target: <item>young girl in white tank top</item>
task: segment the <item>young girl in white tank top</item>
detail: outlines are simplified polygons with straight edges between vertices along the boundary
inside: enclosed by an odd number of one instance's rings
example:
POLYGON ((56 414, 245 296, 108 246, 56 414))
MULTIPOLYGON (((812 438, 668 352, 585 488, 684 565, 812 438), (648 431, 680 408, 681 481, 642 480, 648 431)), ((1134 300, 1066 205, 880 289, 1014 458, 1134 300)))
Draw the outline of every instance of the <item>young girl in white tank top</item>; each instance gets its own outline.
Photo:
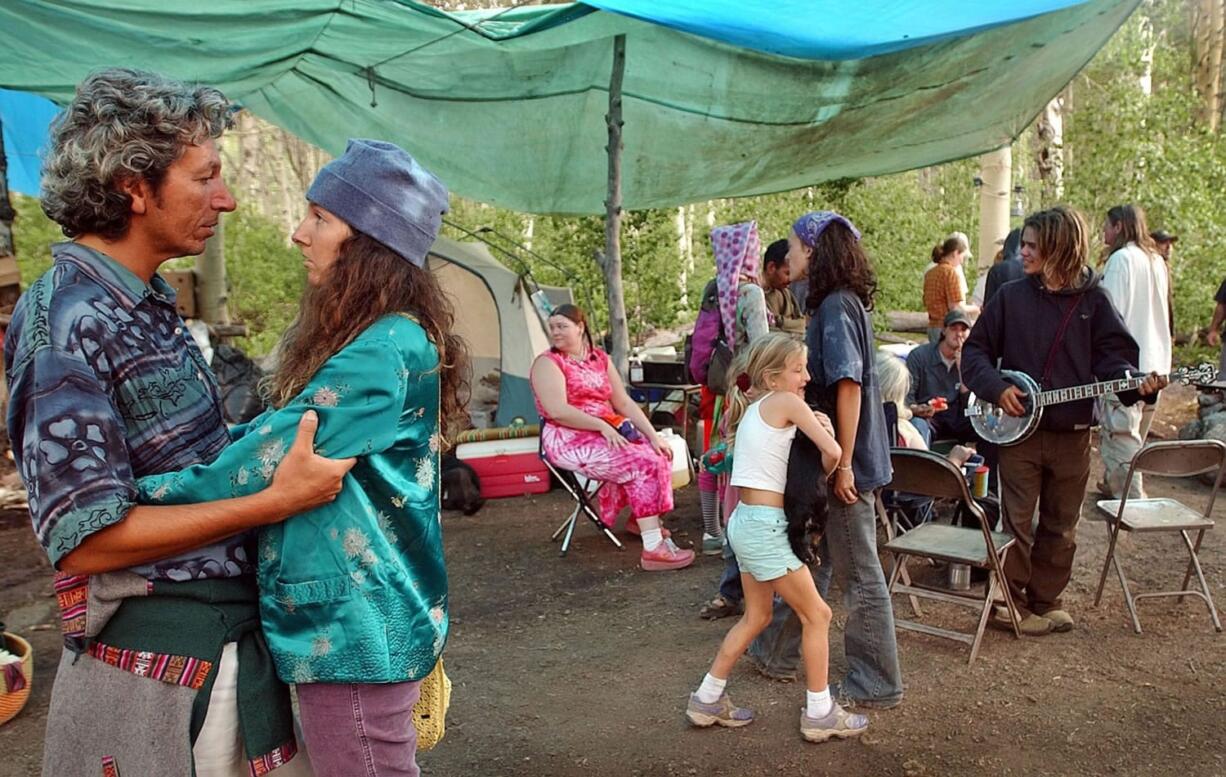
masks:
POLYGON ((808 692, 800 723, 803 738, 816 742, 859 735, 868 726, 866 717, 848 713, 831 699, 828 684, 828 634, 831 610, 818 593, 811 573, 794 553, 787 537, 787 520, 783 509, 789 454, 797 430, 811 439, 822 455, 823 473, 814 472, 812 477, 824 477, 834 470, 841 454, 828 418, 816 415, 803 401, 803 390, 810 377, 806 369, 807 351, 803 344, 783 334, 774 333, 758 339, 749 347, 747 369, 728 394, 733 458, 731 485, 739 488, 740 501, 729 522, 726 536, 740 564, 746 612, 727 634, 702 684, 690 697, 685 716, 694 726, 747 726, 753 719, 752 711, 734 706, 725 691, 726 681, 737 659, 771 620, 773 595, 778 593, 797 614, 802 624, 802 648, 808 692), (758 399, 747 406, 750 394, 758 399))

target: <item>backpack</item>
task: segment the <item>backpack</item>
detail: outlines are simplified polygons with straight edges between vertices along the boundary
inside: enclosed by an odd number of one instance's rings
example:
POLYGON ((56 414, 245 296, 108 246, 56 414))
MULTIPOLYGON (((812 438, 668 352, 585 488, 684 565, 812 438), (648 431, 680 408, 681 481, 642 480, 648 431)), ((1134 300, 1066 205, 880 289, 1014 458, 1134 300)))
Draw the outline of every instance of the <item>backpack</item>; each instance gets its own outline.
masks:
POLYGON ((473 468, 453 455, 448 454, 441 457, 441 474, 440 479, 442 508, 449 510, 461 510, 465 516, 474 514, 483 506, 484 500, 480 494, 480 484, 479 477, 473 468))
POLYGON ((726 341, 718 303, 718 289, 716 280, 712 279, 704 289, 700 309, 692 334, 687 337, 683 357, 690 381, 702 384, 718 395, 726 393, 728 386, 727 370, 732 359, 732 350, 726 341))

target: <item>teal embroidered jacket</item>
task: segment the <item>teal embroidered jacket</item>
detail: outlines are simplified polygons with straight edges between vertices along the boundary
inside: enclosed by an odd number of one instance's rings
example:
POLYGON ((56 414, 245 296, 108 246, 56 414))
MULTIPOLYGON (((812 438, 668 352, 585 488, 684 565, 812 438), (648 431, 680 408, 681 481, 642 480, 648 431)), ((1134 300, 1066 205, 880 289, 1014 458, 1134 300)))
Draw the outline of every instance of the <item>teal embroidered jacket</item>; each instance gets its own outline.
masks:
POLYGON ((401 314, 380 318, 322 366, 301 394, 281 409, 270 410, 231 432, 235 439, 212 463, 138 479, 141 503, 189 504, 254 493, 266 486, 292 442, 303 411, 314 408, 320 416, 315 448, 331 458, 359 457, 334 502, 262 530, 259 541, 258 564, 261 621, 280 676, 286 682, 397 682, 422 679, 433 669, 448 634, 447 583, 441 535, 439 495, 439 383, 437 350, 418 323, 401 314))

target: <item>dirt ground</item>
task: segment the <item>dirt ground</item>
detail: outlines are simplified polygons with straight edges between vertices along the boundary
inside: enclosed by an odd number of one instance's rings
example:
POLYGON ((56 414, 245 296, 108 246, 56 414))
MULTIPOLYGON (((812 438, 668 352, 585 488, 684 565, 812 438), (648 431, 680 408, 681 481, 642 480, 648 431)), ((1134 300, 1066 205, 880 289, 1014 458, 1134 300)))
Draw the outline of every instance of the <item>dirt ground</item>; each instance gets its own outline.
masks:
MULTIPOLYGON (((1226 719, 1226 636, 1214 633, 1205 607, 1197 601, 1152 600, 1140 603, 1144 636, 1133 634, 1117 582, 1109 580, 1101 608, 1090 606, 1107 545, 1103 523, 1082 521, 1076 567, 1065 600, 1078 622, 1072 633, 1020 640, 989 630, 973 667, 962 644, 904 632, 897 637, 907 690, 901 707, 870 714, 871 728, 860 740, 812 746, 801 741, 797 728, 803 685, 767 681, 742 660, 729 681, 735 698, 760 716, 752 726, 737 730, 692 730, 682 716, 686 696, 702 677, 730 621, 701 621, 697 608, 713 593, 723 562, 707 557, 681 572, 645 573, 637 569, 637 541, 620 553, 587 526, 580 526, 570 556, 561 559, 548 537, 569 508, 564 494, 556 490, 545 496, 492 502, 472 518, 448 513, 444 519, 451 586, 452 633, 446 653, 447 669, 455 684, 446 739, 433 751, 419 756, 426 775, 867 775, 926 777, 945 775, 1226 775, 1222 738, 1226 719)), ((37 658, 33 698, 24 713, 0 729, 0 777, 37 774, 52 676, 59 651, 49 570, 22 513, 0 514, 0 617, 33 642, 37 658)), ((1143 590, 1178 585, 1185 565, 1176 539, 1126 540, 1122 553, 1133 581, 1143 590)), ((1220 606, 1226 603, 1226 531, 1209 532, 1200 556, 1220 606)), ((700 537, 697 491, 692 487, 680 491, 669 524, 682 542, 700 537)), ((1188 390, 1168 389, 1154 433, 1174 439, 1174 426, 1191 416, 1194 396, 1188 390)), ((1149 491, 1202 505, 1210 490, 1198 483, 1152 480, 1149 491)), ((925 605, 932 620, 968 629, 970 610, 925 605)), ((832 591, 836 622, 832 637, 832 677, 843 667, 840 598, 832 591)), ((1082 507, 1087 519, 1095 512, 1091 493, 1082 507)))

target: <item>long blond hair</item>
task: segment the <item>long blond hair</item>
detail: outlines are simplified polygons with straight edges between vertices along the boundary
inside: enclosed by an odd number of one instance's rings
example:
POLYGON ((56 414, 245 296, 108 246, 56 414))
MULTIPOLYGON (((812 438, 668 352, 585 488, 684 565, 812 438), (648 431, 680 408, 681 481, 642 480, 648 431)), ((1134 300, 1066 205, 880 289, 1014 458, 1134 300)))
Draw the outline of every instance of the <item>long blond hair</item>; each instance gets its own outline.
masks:
POLYGON ((730 449, 734 446, 736 430, 746 410, 751 403, 769 390, 767 383, 770 377, 777 375, 786 370, 788 360, 797 354, 803 355, 807 349, 804 343, 781 332, 774 332, 760 337, 738 352, 729 366, 730 384, 726 397, 725 423, 727 431, 723 438, 730 449), (742 388, 741 375, 747 376, 748 387, 742 388))

